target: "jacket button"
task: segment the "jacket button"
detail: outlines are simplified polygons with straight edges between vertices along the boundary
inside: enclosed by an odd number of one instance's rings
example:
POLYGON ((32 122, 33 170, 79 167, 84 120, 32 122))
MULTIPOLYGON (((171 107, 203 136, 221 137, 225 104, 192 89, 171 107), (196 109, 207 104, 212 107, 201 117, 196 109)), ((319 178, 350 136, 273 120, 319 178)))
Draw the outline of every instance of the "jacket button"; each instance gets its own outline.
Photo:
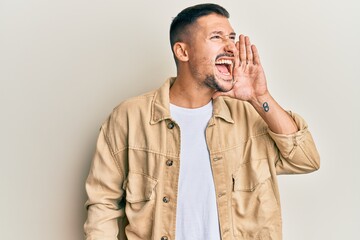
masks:
POLYGON ((169 122, 167 126, 169 130, 170 129, 173 129, 175 125, 174 122, 169 122))
POLYGON ((163 202, 165 203, 167 203, 171 200, 167 197, 163 197, 163 202))
POLYGON ((166 163, 167 166, 172 166, 173 165, 173 161, 171 160, 167 160, 166 163))
POLYGON ((218 161, 222 159, 222 157, 214 157, 213 159, 214 161, 218 161))
POLYGON ((167 236, 163 236, 162 238, 161 236, 161 240, 168 240, 168 237, 167 236))

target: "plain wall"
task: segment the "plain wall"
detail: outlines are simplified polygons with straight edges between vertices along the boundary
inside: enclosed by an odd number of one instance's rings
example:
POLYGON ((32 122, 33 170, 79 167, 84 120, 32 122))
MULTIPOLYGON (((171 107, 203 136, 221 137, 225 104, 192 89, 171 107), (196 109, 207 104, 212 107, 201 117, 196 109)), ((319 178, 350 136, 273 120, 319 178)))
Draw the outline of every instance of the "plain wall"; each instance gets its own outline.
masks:
MULTIPOLYGON (((86 218, 84 184, 91 162, 99 127, 114 107, 124 99, 159 87, 167 77, 176 75, 176 71, 168 41, 168 31, 171 20, 184 8, 204 1, 157 1, 73 0, 0 0, 0 110, 1 114, 0 155, 0 238, 10 240, 26 239, 31 240, 77 240, 83 238, 83 224, 86 218)), ((230 20, 236 32, 249 35, 259 50, 271 93, 283 107, 301 114, 307 121, 315 139, 321 156, 321 169, 313 174, 279 177, 282 203, 285 240, 354 240, 359 239, 360 215, 360 163, 359 150, 360 118, 359 75, 360 33, 359 2, 355 0, 249 1, 225 1, 215 1, 227 8, 231 15, 230 20)))

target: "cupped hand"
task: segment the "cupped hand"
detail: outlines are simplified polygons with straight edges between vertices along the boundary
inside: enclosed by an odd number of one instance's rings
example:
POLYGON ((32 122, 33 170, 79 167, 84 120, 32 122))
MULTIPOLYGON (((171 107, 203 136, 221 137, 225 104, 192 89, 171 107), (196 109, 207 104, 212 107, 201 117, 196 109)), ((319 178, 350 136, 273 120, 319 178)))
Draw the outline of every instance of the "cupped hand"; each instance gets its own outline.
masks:
POLYGON ((234 84, 232 89, 227 92, 214 92, 213 98, 220 96, 229 96, 241 100, 246 101, 250 101, 255 100, 259 97, 264 95, 268 92, 265 74, 261 64, 259 55, 256 46, 251 44, 248 36, 240 35, 239 40, 236 44, 236 49, 234 52, 234 57, 235 57, 233 73, 234 84))

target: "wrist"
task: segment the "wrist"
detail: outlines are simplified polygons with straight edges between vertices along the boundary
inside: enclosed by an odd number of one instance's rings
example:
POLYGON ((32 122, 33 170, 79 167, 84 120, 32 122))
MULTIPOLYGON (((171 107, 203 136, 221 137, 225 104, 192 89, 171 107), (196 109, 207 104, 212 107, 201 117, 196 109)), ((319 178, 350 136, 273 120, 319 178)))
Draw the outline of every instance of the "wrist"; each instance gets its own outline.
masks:
POLYGON ((255 96, 248 102, 256 109, 262 109, 262 111, 268 112, 269 110, 269 102, 271 102, 272 98, 272 97, 268 91, 265 92, 265 93, 261 95, 255 96))

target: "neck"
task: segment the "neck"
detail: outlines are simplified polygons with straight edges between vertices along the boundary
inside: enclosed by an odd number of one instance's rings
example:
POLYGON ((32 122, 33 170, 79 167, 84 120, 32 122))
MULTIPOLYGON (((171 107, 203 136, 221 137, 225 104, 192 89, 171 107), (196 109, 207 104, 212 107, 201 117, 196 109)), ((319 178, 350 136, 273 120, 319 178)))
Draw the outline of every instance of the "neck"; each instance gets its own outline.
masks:
POLYGON ((214 93, 214 90, 204 84, 204 83, 192 78, 189 76, 178 75, 176 80, 170 89, 170 103, 174 104, 174 105, 186 108, 198 108, 208 104, 211 100, 214 93))

